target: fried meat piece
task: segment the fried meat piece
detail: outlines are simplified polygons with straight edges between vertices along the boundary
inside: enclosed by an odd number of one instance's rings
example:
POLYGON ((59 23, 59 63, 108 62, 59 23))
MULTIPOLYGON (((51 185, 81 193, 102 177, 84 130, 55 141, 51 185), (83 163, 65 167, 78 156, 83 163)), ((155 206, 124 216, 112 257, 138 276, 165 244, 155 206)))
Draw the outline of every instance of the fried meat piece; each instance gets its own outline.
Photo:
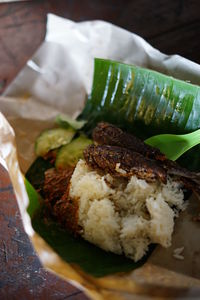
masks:
POLYGON ((112 174, 114 176, 130 177, 134 175, 141 179, 144 179, 148 182, 152 182, 158 180, 164 183, 168 182, 167 181, 167 172, 160 166, 156 162, 145 157, 139 153, 121 147, 106 145, 100 145, 96 146, 91 144, 84 152, 84 157, 87 164, 91 167, 95 169, 100 169, 112 174))
POLYGON ((45 178, 43 190, 45 195, 45 204, 49 211, 51 215, 55 217, 58 221, 62 225, 74 234, 78 234, 77 233, 79 229, 78 224, 78 210, 79 206, 78 201, 70 199, 69 194, 70 184, 70 180, 73 172, 73 168, 70 168, 62 170, 56 170, 55 168, 51 168, 45 172, 45 178))
POLYGON ((122 131, 121 129, 111 124, 103 122, 100 122, 93 131, 93 140, 97 143, 103 145, 107 145, 123 147, 129 149, 133 151, 141 154, 149 158, 163 161, 166 159, 165 155, 160 152, 160 150, 146 144, 141 140, 133 135, 127 133, 122 131))
POLYGON ((75 235, 77 235, 81 229, 79 225, 78 226, 79 212, 79 199, 71 199, 69 196, 70 183, 67 189, 63 195, 61 199, 56 202, 53 208, 53 213, 54 215, 62 226, 66 228, 72 233, 75 235))
POLYGON ((57 200, 60 200, 63 194, 64 194, 68 187, 69 182, 73 172, 72 168, 62 170, 58 170, 54 168, 50 168, 52 169, 48 169, 45 173, 45 177, 43 189, 45 196, 51 206, 53 206, 57 200))

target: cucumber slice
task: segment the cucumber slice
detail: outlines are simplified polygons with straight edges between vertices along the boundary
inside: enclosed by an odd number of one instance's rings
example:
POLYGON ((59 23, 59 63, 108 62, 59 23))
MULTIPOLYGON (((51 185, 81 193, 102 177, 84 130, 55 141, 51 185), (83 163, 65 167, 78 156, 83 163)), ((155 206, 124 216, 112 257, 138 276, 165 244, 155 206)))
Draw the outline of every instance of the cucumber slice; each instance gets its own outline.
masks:
POLYGON ((55 129, 51 129, 43 131, 37 139, 35 145, 35 152, 37 156, 41 156, 44 157, 49 151, 57 148, 63 145, 70 143, 76 132, 74 129, 70 128, 66 129, 62 128, 53 128, 55 129))
POLYGON ((85 148, 91 144, 92 144, 92 140, 89 139, 84 136, 80 136, 72 141, 70 144, 63 146, 59 151, 56 160, 55 164, 56 168, 61 169, 63 169, 69 166, 75 166, 79 159, 82 158, 83 158, 83 152, 85 148))
POLYGON ((87 121, 82 120, 80 121, 72 119, 71 117, 65 114, 66 115, 62 114, 57 116, 55 121, 60 127, 67 128, 71 127, 76 130, 78 130, 82 128, 87 122, 87 121))

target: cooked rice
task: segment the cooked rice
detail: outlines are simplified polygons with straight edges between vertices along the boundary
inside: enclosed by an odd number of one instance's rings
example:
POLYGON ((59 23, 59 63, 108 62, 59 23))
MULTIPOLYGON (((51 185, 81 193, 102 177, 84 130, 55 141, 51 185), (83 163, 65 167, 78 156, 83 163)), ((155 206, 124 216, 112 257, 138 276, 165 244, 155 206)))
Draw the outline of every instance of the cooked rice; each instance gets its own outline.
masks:
MULTIPOLYGON (((135 261, 137 261, 143 257, 147 251, 150 243, 156 243, 168 248, 171 244, 171 239, 174 227, 174 219, 176 215, 174 211, 174 206, 178 212, 184 209, 184 197, 180 182, 176 182, 169 178, 166 185, 158 182, 154 183, 147 183, 146 181, 133 176, 128 180, 120 180, 115 178, 108 174, 103 176, 96 171, 89 168, 84 160, 80 160, 77 165, 72 176, 70 190, 69 194, 71 199, 78 199, 79 203, 79 224, 82 229, 81 234, 85 239, 107 251, 110 251, 119 254, 124 254, 135 261)), ((176 256, 182 259, 181 253, 177 253, 176 256)), ((117 166, 120 172, 120 165, 117 166)))

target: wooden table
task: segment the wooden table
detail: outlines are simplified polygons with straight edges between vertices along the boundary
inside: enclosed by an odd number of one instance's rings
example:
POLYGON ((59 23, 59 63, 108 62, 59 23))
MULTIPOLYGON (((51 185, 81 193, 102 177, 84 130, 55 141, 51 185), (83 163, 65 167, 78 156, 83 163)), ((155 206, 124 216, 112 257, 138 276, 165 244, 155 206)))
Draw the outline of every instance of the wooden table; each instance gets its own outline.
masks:
MULTIPOLYGON (((177 53, 200 64, 200 45, 199 41, 200 31, 200 17, 199 13, 200 5, 198 0, 156 0, 152 1, 146 0, 123 1, 117 0, 106 1, 90 0, 75 1, 70 0, 62 1, 62 0, 27 1, 16 3, 0 4, 0 91, 2 92, 32 55, 41 43, 45 34, 46 14, 50 12, 77 21, 92 19, 104 19, 140 35, 161 51, 168 54, 177 53)), ((24 232, 18 208, 9 177, 6 171, 0 165, 0 299, 74 299, 88 299, 83 293, 68 283, 49 273, 42 267, 27 236, 24 232)))

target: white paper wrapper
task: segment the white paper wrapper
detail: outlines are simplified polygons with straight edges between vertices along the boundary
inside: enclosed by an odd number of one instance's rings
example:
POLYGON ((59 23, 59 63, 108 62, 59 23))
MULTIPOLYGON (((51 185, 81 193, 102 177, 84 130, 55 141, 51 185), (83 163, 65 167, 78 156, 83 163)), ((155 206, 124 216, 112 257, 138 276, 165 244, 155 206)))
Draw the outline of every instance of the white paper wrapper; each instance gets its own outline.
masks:
MULTIPOLYGON (((138 293, 139 289, 137 285, 140 281, 151 284, 157 283, 168 286, 200 286, 200 281, 191 276, 190 272, 178 272, 185 275, 180 275, 171 267, 171 271, 167 271, 161 262, 159 265, 159 249, 153 257, 151 262, 144 267, 124 277, 108 277, 104 280, 96 280, 84 274, 78 272, 65 263, 34 233, 26 210, 28 199, 23 182, 23 174, 34 159, 33 145, 37 135, 45 128, 52 126, 53 119, 60 112, 69 114, 75 117, 82 110, 87 94, 91 91, 94 57, 107 58, 150 68, 173 76, 177 78, 187 80, 193 83, 200 84, 200 66, 184 58, 177 55, 168 56, 151 47, 148 43, 138 36, 111 24, 101 21, 92 21, 77 23, 49 14, 47 22, 47 31, 45 39, 41 46, 12 83, 7 89, 4 96, 0 98, 0 109, 4 116, 0 113, 0 162, 8 169, 14 188, 26 231, 32 239, 34 245, 44 265, 86 289, 96 299, 108 298, 109 294, 129 299, 131 293, 138 293), (17 144, 18 156, 17 161, 15 142, 17 144), (152 280, 150 275, 152 271, 154 275, 152 280)), ((186 230, 187 226, 180 222, 178 231, 186 230)), ((200 242, 196 241, 193 252, 198 251, 200 242)), ((171 265, 176 263, 165 254, 171 265)), ((160 257, 160 262, 163 260, 163 253, 160 257)), ((199 228, 193 227, 194 233, 199 228)), ((148 290, 143 287, 147 296, 148 290)), ((177 237, 176 242, 181 239, 177 237)), ((194 258, 191 253, 191 260, 194 258)))

